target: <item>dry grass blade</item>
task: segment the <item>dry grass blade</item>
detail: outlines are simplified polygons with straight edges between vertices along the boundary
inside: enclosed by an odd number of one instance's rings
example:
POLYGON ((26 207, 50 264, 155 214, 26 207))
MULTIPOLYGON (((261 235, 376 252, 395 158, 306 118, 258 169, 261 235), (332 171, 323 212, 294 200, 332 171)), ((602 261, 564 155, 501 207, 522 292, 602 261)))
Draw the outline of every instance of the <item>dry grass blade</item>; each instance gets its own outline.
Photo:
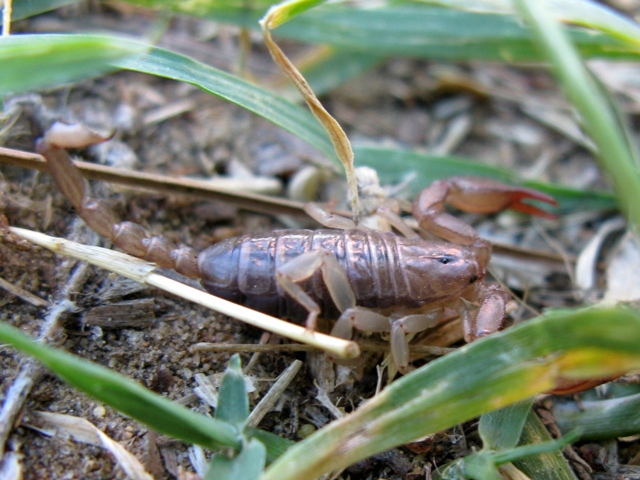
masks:
POLYGON ((286 8, 285 4, 270 9, 260 22, 266 44, 274 60, 291 80, 299 91, 314 115, 323 126, 329 135, 336 151, 345 169, 352 204, 354 220, 358 221, 360 214, 360 209, 354 164, 354 154, 346 134, 338 122, 328 113, 314 93, 300 72, 292 63, 271 37, 270 30, 278 26, 277 14, 279 14, 278 10, 286 8))
POLYGON ((586 245, 580 254, 576 263, 575 272, 576 285, 585 293, 595 288, 597 279, 597 264, 600 256, 600 252, 604 242, 611 234, 621 231, 625 228, 625 221, 621 218, 617 217, 603 223, 595 234, 586 245))
POLYGON ((640 247, 636 236, 629 232, 627 233, 616 246, 610 257, 607 268, 606 275, 607 286, 603 302, 610 304, 615 304, 619 302, 636 302, 640 301, 640 254, 640 247))
POLYGON ((114 457, 119 466, 121 467, 129 478, 137 480, 152 480, 153 477, 148 473, 138 459, 128 451, 119 443, 112 439, 87 420, 83 418, 69 415, 46 412, 34 412, 34 416, 36 420, 38 429, 53 430, 54 435, 59 435, 65 437, 70 437, 79 442, 102 447, 108 450, 114 457))
POLYGON ((23 476, 22 469, 20 461, 23 455, 15 452, 7 452, 2 458, 0 462, 0 478, 7 480, 22 480, 23 476))
POLYGON ((282 344, 278 345, 266 344, 231 344, 209 343, 203 342, 192 345, 189 350, 192 352, 214 352, 237 353, 256 353, 279 352, 298 352, 317 351, 318 349, 310 345, 294 344, 282 344))

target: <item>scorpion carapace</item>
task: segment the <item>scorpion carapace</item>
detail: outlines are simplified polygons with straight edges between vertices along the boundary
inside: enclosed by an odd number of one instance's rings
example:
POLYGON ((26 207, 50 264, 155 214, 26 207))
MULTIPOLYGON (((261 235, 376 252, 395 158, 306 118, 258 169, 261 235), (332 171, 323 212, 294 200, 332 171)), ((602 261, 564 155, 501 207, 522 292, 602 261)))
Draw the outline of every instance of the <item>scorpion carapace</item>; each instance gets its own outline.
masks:
POLYGON ((337 311, 337 319, 331 334, 350 339, 354 329, 370 332, 390 332, 393 359, 399 371, 407 371, 410 362, 407 334, 419 332, 436 325, 446 307, 460 311, 466 340, 471 341, 501 329, 506 315, 505 307, 510 295, 497 285, 483 283, 491 250, 489 243, 481 239, 473 228, 445 212, 444 203, 449 202, 462 209, 477 212, 490 212, 511 208, 543 216, 549 214, 521 201, 530 198, 555 205, 552 198, 540 192, 481 178, 455 178, 438 181, 423 191, 414 203, 414 215, 421 227, 437 234, 448 241, 428 241, 414 234, 409 238, 393 234, 364 229, 286 230, 241 236, 218 243, 198 254, 188 247, 177 248, 161 237, 151 237, 138 225, 128 222, 120 222, 106 204, 87 197, 84 179, 74 165, 65 149, 89 145, 106 139, 79 125, 55 123, 38 143, 38 150, 47 160, 57 186, 73 205, 82 219, 94 230, 128 253, 194 278, 200 278, 203 287, 211 293, 268 313, 305 321, 310 330, 315 329, 317 317, 322 311, 326 317, 337 311))

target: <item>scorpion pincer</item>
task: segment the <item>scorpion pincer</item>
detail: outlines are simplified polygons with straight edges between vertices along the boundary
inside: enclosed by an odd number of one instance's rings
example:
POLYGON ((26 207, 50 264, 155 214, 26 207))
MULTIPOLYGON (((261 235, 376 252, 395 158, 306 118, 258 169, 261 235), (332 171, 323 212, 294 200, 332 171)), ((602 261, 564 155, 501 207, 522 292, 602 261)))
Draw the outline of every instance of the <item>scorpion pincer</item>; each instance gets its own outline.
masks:
POLYGON ((421 228, 437 235, 446 241, 428 241, 417 235, 406 237, 391 233, 356 228, 309 230, 285 230, 245 235, 225 240, 198 253, 187 247, 178 248, 162 237, 150 237, 138 224, 120 222, 106 203, 86 196, 84 179, 71 160, 65 148, 83 147, 106 139, 83 126, 55 123, 38 143, 37 149, 46 159, 56 184, 88 226, 126 252, 193 278, 199 278, 204 288, 210 293, 269 314, 305 322, 307 328, 315 330, 318 314, 338 317, 331 334, 344 338, 351 338, 355 329, 368 332, 389 332, 393 359, 399 371, 407 372, 410 360, 407 334, 420 332, 437 324, 446 308, 453 308, 461 314, 465 339, 469 342, 501 329, 506 316, 505 306, 511 295, 497 285, 484 283, 491 250, 490 243, 479 238, 473 227, 445 212, 445 202, 465 211, 487 213, 509 208, 545 217, 553 216, 521 200, 532 199, 555 205, 554 199, 536 190, 507 185, 490 179, 459 177, 436 181, 423 191, 413 203, 413 214, 421 228))

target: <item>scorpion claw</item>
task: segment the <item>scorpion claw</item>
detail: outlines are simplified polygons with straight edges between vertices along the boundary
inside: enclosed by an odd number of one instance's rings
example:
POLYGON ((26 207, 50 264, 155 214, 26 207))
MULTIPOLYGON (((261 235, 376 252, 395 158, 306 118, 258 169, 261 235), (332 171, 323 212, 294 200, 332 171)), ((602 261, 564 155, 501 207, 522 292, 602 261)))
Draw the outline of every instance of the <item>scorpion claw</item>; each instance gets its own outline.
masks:
POLYGON ((413 212, 421 227, 454 242, 469 245, 477 239, 477 232, 460 220, 446 213, 445 208, 445 202, 463 211, 474 213, 494 213, 506 209, 511 209, 545 218, 555 218, 555 215, 528 203, 521 201, 527 199, 544 202, 554 206, 558 203, 550 196, 533 189, 510 185, 487 178, 475 177, 456 177, 448 179, 436 181, 419 195, 414 203, 413 212))
POLYGON ((540 217, 550 219, 554 219, 558 217, 556 215, 534 206, 529 204, 517 202, 517 203, 510 204, 508 208, 524 213, 530 214, 531 215, 535 215, 540 217))
POLYGON ((520 212, 538 216, 542 218, 553 219, 558 217, 554 214, 527 203, 521 202, 521 199, 531 199, 544 202, 557 207, 557 202, 550 196, 534 190, 523 188, 522 189, 518 188, 517 191, 511 194, 511 200, 505 208, 513 209, 520 212))

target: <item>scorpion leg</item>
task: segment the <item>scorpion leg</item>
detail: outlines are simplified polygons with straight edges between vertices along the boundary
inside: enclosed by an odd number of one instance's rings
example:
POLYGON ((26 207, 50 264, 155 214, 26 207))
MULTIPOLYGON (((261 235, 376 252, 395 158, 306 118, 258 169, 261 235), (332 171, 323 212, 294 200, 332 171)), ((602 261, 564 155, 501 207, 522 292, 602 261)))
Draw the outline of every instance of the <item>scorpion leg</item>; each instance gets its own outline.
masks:
POLYGON ((526 199, 532 199, 553 205, 557 205, 556 201, 551 197, 537 190, 509 185, 488 178, 472 177, 454 177, 447 179, 435 181, 416 198, 413 208, 413 214, 422 228, 438 235, 447 240, 464 245, 469 245, 477 241, 478 235, 475 229, 461 220, 445 212, 445 202, 463 211, 474 213, 494 213, 508 208, 546 218, 555 218, 555 216, 530 204, 522 202, 526 199))
POLYGON ((366 221, 369 220, 365 217, 361 223, 357 225, 351 219, 335 214, 331 212, 321 205, 312 202, 305 204, 304 209, 306 213, 320 224, 329 228, 342 229, 344 230, 358 228, 364 229, 371 228, 377 230, 390 231, 389 224, 407 238, 414 238, 419 236, 393 209, 393 203, 389 198, 377 208, 375 214, 387 224, 381 228, 366 221))
POLYGON ((376 213, 404 236, 408 238, 417 238, 419 236, 405 221, 392 207, 390 202, 384 201, 378 208, 376 213))
POLYGON ((469 343, 473 341, 496 332, 502 329, 506 315, 506 305, 510 298, 510 294, 498 284, 479 284, 476 288, 474 295, 478 300, 479 307, 474 306, 476 305, 461 299, 464 304, 460 309, 465 341, 469 343))
POLYGON ((394 363, 401 373, 407 373, 410 360, 409 345, 407 334, 418 333, 434 326, 441 320, 444 310, 441 306, 423 313, 404 316, 396 319, 392 319, 376 312, 360 307, 355 307, 344 311, 332 330, 331 335, 347 339, 351 339, 354 329, 366 332, 391 332, 391 351, 394 363))
POLYGON ((423 313, 405 316, 393 321, 391 329, 391 351, 396 368, 403 374, 408 373, 410 360, 409 343, 407 338, 407 334, 421 332, 436 325, 442 318, 444 310, 441 306, 423 313))
POLYGON ((336 322, 331 332, 331 336, 347 339, 351 339, 353 335, 353 328, 357 329, 361 331, 372 332, 389 332, 392 328, 388 317, 373 311, 360 307, 354 307, 345 310, 336 322))
POLYGON ((306 322, 306 327, 311 331, 315 330, 317 317, 320 311, 318 304, 297 283, 308 279, 320 268, 323 280, 333 301, 341 312, 355 307, 355 295, 344 270, 340 265, 334 255, 324 250, 319 250, 306 253, 284 264, 276 269, 276 279, 278 283, 286 292, 303 306, 309 313, 306 322))
POLYGON ((355 222, 351 219, 332 213, 321 205, 313 202, 304 204, 304 211, 312 218, 322 225, 329 228, 340 229, 351 229, 356 228, 355 222))

